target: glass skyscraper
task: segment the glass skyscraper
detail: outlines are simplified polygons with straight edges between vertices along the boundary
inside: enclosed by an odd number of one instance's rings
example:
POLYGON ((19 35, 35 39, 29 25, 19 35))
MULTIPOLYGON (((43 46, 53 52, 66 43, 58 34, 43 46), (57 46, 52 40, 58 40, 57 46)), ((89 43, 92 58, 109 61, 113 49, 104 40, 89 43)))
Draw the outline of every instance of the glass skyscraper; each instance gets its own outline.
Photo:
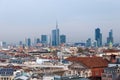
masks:
POLYGON ((59 36, 60 38, 59 34, 59 31, 57 23, 56 25, 56 29, 54 30, 52 30, 52 46, 59 46, 59 41, 60 43, 59 36))
POLYGON ((44 44, 48 44, 48 36, 46 35, 41 35, 41 43, 44 44))
POLYGON ((31 45, 31 40, 32 39, 29 38, 25 39, 25 40, 27 48, 28 47, 32 46, 31 45))
POLYGON ((40 43, 40 39, 39 38, 35 38, 34 41, 34 45, 38 45, 36 44, 40 43))
POLYGON ((102 45, 102 34, 100 33, 100 29, 98 28, 96 29, 95 30, 95 39, 97 43, 97 47, 103 46, 102 45))
POLYGON ((86 47, 91 47, 92 45, 91 38, 88 38, 87 42, 86 40, 86 47))
POLYGON ((60 44, 65 43, 66 43, 66 35, 60 35, 60 44))
POLYGON ((107 44, 112 43, 112 45, 114 40, 113 37, 113 32, 114 31, 110 30, 109 35, 107 38, 107 44))
POLYGON ((40 39, 38 37, 36 40, 37 45, 39 42, 40 44, 40 39))

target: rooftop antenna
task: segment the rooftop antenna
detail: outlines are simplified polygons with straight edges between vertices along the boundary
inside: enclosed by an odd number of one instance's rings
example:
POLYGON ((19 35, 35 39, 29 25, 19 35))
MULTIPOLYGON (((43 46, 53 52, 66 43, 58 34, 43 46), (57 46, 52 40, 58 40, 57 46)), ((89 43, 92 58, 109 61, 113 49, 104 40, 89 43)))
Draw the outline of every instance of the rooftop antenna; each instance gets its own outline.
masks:
POLYGON ((58 29, 58 23, 56 19, 56 29, 58 29))

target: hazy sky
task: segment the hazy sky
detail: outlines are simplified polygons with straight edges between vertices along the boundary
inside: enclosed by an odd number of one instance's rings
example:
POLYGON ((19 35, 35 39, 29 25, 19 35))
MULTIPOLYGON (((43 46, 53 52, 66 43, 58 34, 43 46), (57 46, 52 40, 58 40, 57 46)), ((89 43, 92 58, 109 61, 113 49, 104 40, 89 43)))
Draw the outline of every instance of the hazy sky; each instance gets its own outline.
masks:
POLYGON ((95 31, 93 30, 98 27, 100 28, 102 33, 103 33, 103 41, 105 42, 108 35, 108 31, 109 33, 110 29, 113 29, 114 37, 115 41, 118 42, 120 41, 120 0, 0 0, 0 41, 17 41, 24 40, 25 37, 29 37, 33 39, 35 37, 40 37, 41 34, 46 34, 50 35, 51 34, 51 30, 54 29, 56 24, 56 19, 58 22, 61 35, 62 34, 66 34, 68 39, 67 41, 70 42, 80 41, 84 41, 88 38, 90 37, 91 38, 94 40, 95 31))

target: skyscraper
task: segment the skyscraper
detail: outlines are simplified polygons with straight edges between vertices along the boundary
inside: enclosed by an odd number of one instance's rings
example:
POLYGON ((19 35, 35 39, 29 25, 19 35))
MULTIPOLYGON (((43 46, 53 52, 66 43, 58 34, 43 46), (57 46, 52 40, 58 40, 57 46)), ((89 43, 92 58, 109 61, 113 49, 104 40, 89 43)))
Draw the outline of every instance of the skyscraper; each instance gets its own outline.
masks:
POLYGON ((34 45, 38 45, 36 44, 40 43, 40 39, 39 38, 35 38, 34 41, 34 45))
POLYGON ((22 46, 23 44, 23 42, 21 40, 19 43, 19 46, 22 46))
POLYGON ((41 35, 41 43, 44 44, 48 44, 48 36, 46 35, 41 35))
POLYGON ((113 32, 114 31, 110 30, 109 35, 107 38, 107 44, 108 44, 112 43, 112 45, 114 40, 113 37, 113 32))
POLYGON ((26 46, 29 47, 31 46, 31 40, 32 39, 28 38, 26 39, 25 40, 26 46))
POLYGON ((103 46, 102 45, 102 33, 100 33, 100 29, 98 28, 96 29, 95 30, 95 39, 97 42, 97 47, 103 46))
POLYGON ((0 43, 0 47, 5 48, 7 48, 8 47, 6 41, 5 43, 4 41, 0 43))
POLYGON ((60 44, 65 43, 66 43, 66 35, 60 35, 60 44))
POLYGON ((56 29, 52 30, 52 46, 59 46, 59 39, 60 35, 59 37, 59 31, 57 21, 56 23, 56 29))
POLYGON ((87 42, 86 40, 86 47, 91 47, 92 45, 91 38, 88 38, 87 42))
POLYGON ((40 39, 38 37, 36 40, 37 45, 39 42, 40 44, 40 39))

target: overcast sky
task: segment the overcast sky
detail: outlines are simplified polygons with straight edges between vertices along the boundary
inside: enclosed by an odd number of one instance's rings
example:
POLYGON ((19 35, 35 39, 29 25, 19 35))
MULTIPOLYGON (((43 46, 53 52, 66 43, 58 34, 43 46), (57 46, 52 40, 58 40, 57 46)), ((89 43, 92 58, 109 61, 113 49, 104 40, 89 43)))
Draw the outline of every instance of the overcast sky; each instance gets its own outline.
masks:
POLYGON ((94 31, 98 26, 101 30, 102 35, 103 33, 103 41, 106 42, 106 38, 110 29, 113 29, 114 37, 115 41, 118 42, 120 41, 120 0, 0 0, 0 41, 17 41, 24 40, 25 37, 29 37, 32 38, 36 37, 40 37, 41 34, 46 34, 50 35, 51 34, 51 30, 55 28, 57 19, 58 23, 61 35, 62 34, 66 34, 67 36, 68 42, 83 41, 84 41, 88 38, 92 38, 94 40, 95 31, 94 31))

